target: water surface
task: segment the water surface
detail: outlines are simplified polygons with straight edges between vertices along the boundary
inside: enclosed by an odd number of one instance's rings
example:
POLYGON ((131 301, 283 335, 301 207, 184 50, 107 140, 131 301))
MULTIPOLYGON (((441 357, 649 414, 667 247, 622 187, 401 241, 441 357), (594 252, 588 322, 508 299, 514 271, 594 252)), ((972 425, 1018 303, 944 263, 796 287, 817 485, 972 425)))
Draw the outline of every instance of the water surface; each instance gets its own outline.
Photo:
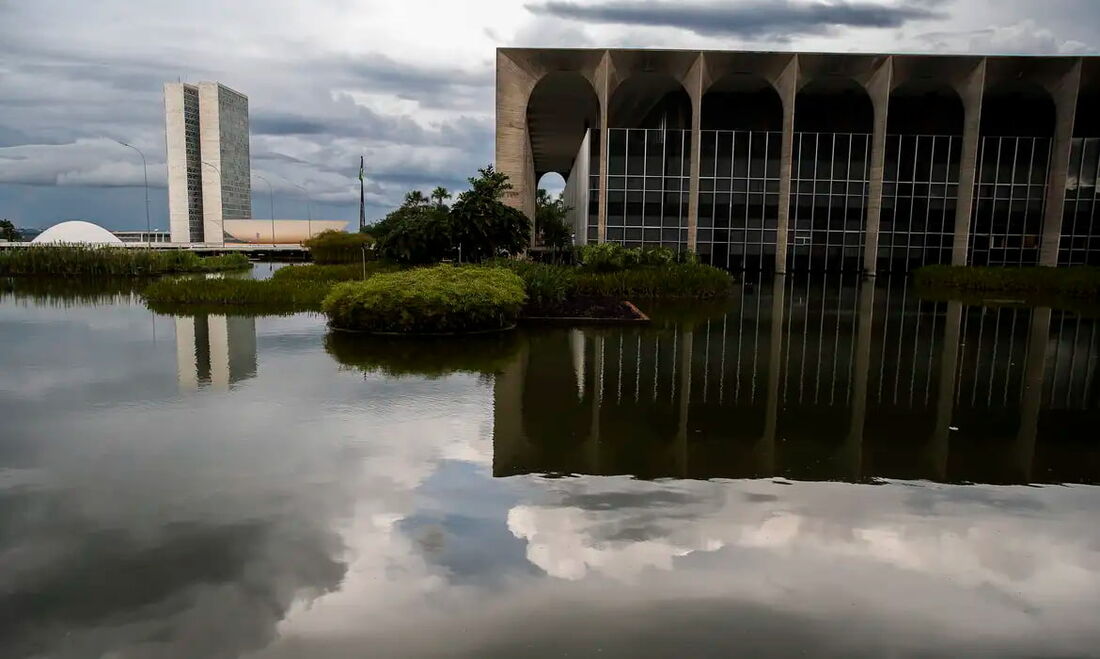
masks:
POLYGON ((126 286, 74 293, 8 286, 0 297, 0 655, 57 657, 784 656, 1090 656, 1100 647, 1100 487, 1098 321, 1059 310, 921 302, 903 281, 751 279, 728 305, 649 305, 656 322, 645 328, 526 329, 498 337, 413 343, 329 334, 321 317, 154 316, 126 286))

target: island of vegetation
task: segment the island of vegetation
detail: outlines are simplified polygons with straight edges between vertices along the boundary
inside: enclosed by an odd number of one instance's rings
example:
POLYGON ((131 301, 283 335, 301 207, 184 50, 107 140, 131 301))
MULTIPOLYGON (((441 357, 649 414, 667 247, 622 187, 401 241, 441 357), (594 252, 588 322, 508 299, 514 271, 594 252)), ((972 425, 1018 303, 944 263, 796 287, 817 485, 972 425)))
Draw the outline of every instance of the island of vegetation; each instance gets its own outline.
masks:
POLYGON ((439 187, 428 196, 418 191, 408 193, 403 204, 363 234, 325 232, 308 241, 315 264, 282 267, 268 280, 171 278, 151 283, 142 293, 154 310, 193 309, 263 313, 325 312, 334 327, 359 331, 428 334, 464 333, 500 329, 526 318, 551 318, 639 320, 639 312, 627 301, 664 297, 710 299, 731 295, 731 277, 722 270, 697 263, 693 253, 658 247, 631 249, 608 243, 572 248, 564 203, 541 193, 534 229, 541 238, 550 262, 537 262, 524 257, 531 243, 532 224, 524 214, 501 201, 511 184, 490 165, 469 181, 471 186, 449 206, 450 193, 439 187))
POLYGON ((251 266, 248 258, 241 254, 201 257, 193 252, 180 250, 154 250, 108 246, 69 245, 53 245, 45 244, 0 251, 0 276, 84 276, 107 277, 146 277, 172 274, 221 272, 247 269, 251 266))

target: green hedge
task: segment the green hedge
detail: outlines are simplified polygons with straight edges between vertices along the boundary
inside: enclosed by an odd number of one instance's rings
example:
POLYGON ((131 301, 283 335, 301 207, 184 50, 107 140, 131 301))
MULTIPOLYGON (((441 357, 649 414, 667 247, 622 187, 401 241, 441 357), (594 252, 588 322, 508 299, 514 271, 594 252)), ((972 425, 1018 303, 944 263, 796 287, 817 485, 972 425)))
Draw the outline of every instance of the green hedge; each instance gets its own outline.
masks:
POLYGON ((191 251, 177 250, 157 250, 104 246, 58 245, 43 245, 16 249, 0 250, 0 275, 47 275, 66 276, 81 275, 122 277, 238 270, 250 268, 250 262, 244 254, 201 257, 191 251))
POLYGON ((1059 296, 1079 298, 1100 298, 1100 268, 1090 267, 1072 267, 1068 268, 1034 267, 1013 268, 1001 267, 971 267, 936 265, 917 269, 913 276, 918 289, 930 291, 960 291, 994 293, 1028 296, 1059 296))
POLYGON ((356 369, 369 374, 379 374, 391 377, 414 376, 435 378, 455 373, 468 373, 486 375, 498 373, 514 361, 519 351, 520 340, 515 332, 504 332, 464 337, 458 349, 451 337, 406 337, 368 336, 331 331, 325 338, 325 350, 343 366, 356 369))
POLYGON ((414 333, 459 333, 503 328, 513 324, 526 298, 522 280, 515 274, 502 268, 440 265, 433 267, 378 274, 363 282, 348 282, 335 285, 322 304, 333 326, 338 328, 376 332, 414 333))
POLYGON ((141 292, 151 310, 161 313, 194 313, 198 311, 211 311, 223 313, 235 311, 252 314, 286 314, 307 311, 319 311, 323 300, 331 287, 330 283, 281 280, 261 280, 230 278, 168 278, 153 282, 141 292))
POLYGON ((364 257, 369 260, 374 258, 374 253, 371 247, 374 243, 374 239, 369 235, 361 233, 349 233, 341 231, 325 230, 302 243, 309 248, 312 260, 319 264, 332 264, 361 263, 364 257))

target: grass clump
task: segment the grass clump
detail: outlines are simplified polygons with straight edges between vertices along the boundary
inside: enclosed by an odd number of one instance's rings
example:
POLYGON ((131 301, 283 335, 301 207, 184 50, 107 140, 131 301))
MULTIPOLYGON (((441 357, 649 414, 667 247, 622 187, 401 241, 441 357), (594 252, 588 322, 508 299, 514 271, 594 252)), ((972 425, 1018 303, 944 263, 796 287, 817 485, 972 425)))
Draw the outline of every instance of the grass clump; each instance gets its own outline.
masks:
POLYGON ((201 257, 191 251, 177 250, 154 250, 101 246, 63 245, 44 245, 25 248, 0 251, 0 275, 104 276, 119 277, 149 276, 184 273, 217 272, 250 268, 249 258, 242 254, 201 257))
POLYGON ((1100 268, 1086 267, 1055 268, 1051 267, 982 267, 935 265, 919 268, 914 273, 914 280, 919 290, 929 292, 958 291, 1018 295, 1031 298, 1039 297, 1100 298, 1100 268))
POLYGON ((285 314, 321 310, 321 304, 331 287, 330 283, 286 280, 261 280, 230 278, 168 278, 151 283, 142 293, 150 309, 159 313, 210 311, 222 312, 235 311, 252 314, 285 314))
POLYGON ((669 265, 654 267, 641 267, 613 272, 581 272, 576 279, 576 294, 585 296, 616 297, 621 299, 640 298, 694 298, 703 299, 729 297, 732 287, 732 281, 728 273, 712 266, 686 263, 675 263, 669 265))
POLYGON ((523 280, 527 298, 527 306, 535 308, 545 308, 560 304, 575 296, 577 287, 577 269, 571 266, 555 265, 524 260, 508 259, 499 259, 491 263, 495 266, 507 268, 518 275, 523 280))
POLYGON ((505 328, 513 324, 526 298, 523 281, 514 273, 502 268, 440 265, 433 267, 378 274, 365 281, 337 283, 322 303, 333 327, 371 332, 436 334, 461 333, 505 328))
POLYGON ((331 331, 325 338, 325 350, 343 366, 370 374, 378 374, 390 377, 417 377, 436 378, 456 373, 490 375, 500 372, 516 359, 520 346, 520 340, 513 331, 465 337, 459 350, 452 339, 448 337, 401 337, 356 335, 331 331))
MULTIPOLYGON (((277 281, 290 281, 328 283, 334 283, 346 281, 356 281, 364 278, 364 267, 362 263, 354 264, 328 265, 292 265, 283 267, 275 271, 271 278, 277 281)), ((398 266, 382 261, 368 261, 365 267, 367 278, 377 273, 395 270, 398 266)))
POLYGON ((303 245, 310 249, 311 258, 316 263, 324 265, 334 264, 361 263, 365 257, 369 260, 374 258, 373 246, 374 240, 370 235, 362 233, 350 233, 333 230, 325 230, 304 241, 303 245))

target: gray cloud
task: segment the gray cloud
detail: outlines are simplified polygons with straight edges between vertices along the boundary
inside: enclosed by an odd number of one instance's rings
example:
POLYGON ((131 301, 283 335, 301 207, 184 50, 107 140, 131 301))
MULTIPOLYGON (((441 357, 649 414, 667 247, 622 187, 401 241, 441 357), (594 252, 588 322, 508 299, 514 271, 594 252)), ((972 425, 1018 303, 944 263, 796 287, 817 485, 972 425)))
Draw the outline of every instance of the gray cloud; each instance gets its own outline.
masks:
POLYGON ((703 35, 725 35, 753 39, 766 35, 773 38, 820 34, 836 27, 897 28, 910 21, 934 19, 944 17, 935 7, 941 3, 937 0, 910 1, 899 5, 884 5, 876 2, 844 0, 828 3, 787 0, 750 0, 738 3, 724 2, 697 2, 689 3, 653 2, 642 0, 612 0, 599 4, 584 5, 568 0, 551 0, 543 3, 527 5, 528 9, 536 13, 574 20, 615 24, 681 28, 703 35))

